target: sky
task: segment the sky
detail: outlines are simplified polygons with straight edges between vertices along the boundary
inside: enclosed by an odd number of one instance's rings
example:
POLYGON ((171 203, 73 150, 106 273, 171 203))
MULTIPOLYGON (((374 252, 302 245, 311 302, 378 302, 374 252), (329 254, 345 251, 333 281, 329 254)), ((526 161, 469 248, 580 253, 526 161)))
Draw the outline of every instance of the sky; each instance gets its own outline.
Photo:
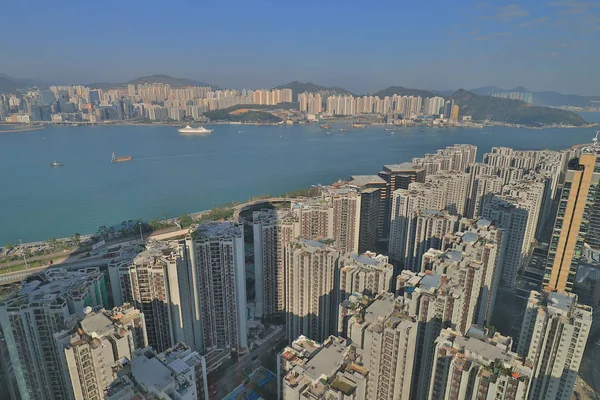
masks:
POLYGON ((494 85, 507 89, 522 85, 534 91, 554 90, 567 94, 600 95, 600 0, 512 0, 348 1, 263 1, 211 0, 181 1, 72 1, 21 0, 4 2, 0 15, 0 73, 21 78, 36 78, 55 83, 82 84, 97 82, 122 82, 143 76, 162 74, 199 80, 222 87, 243 88, 268 88, 296 80, 343 87, 357 93, 367 93, 393 85, 432 90, 450 90, 494 85))

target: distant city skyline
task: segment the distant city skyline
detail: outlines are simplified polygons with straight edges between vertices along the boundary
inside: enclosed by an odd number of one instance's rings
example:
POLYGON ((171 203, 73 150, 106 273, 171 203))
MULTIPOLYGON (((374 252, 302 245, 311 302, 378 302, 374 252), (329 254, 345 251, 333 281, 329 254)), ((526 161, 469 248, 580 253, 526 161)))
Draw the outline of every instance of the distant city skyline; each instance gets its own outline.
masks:
POLYGON ((3 10, 8 17, 0 27, 1 42, 2 73, 20 78, 39 78, 58 83, 124 82, 137 77, 161 73, 203 81, 223 87, 273 87, 294 80, 344 87, 360 94, 394 85, 433 90, 447 90, 495 85, 509 89, 521 85, 535 91, 550 90, 568 94, 595 95, 600 94, 600 83, 593 74, 600 57, 594 49, 599 35, 600 6, 592 1, 561 0, 548 2, 539 0, 522 3, 466 1, 450 3, 438 1, 424 4, 379 3, 368 5, 307 2, 298 4, 235 3, 187 4, 175 7, 163 7, 156 1, 144 5, 109 3, 100 8, 92 3, 75 3, 61 8, 49 3, 10 2, 3 10), (27 28, 22 27, 26 17, 27 28))

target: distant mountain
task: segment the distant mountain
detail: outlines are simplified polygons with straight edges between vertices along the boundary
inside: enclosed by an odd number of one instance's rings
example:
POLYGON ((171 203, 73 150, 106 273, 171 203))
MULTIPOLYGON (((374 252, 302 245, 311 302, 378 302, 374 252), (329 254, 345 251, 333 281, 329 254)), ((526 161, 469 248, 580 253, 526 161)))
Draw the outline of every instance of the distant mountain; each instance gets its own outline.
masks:
POLYGON ((336 94, 352 94, 351 92, 345 89, 337 87, 326 87, 309 82, 306 83, 297 81, 294 81, 287 84, 278 86, 272 89, 292 89, 292 95, 293 101, 297 101, 297 95, 300 93, 309 92, 330 91, 336 94))
POLYGON ((150 76, 135 79, 122 83, 112 83, 102 82, 89 84, 87 86, 93 89, 107 89, 126 86, 129 84, 139 85, 137 84, 146 84, 159 83, 168 84, 172 87, 201 86, 209 86, 214 89, 219 89, 216 85, 212 85, 204 82, 182 78, 176 78, 166 75, 154 75, 150 76))
POLYGON ((460 107, 460 115, 471 115, 473 120, 482 121, 487 120, 515 124, 519 124, 534 127, 557 124, 580 126, 586 124, 585 120, 578 114, 573 112, 552 108, 534 106, 520 100, 516 100, 476 95, 478 94, 461 89, 453 93, 452 97, 460 107))
POLYGON ((381 98, 388 96, 398 95, 403 96, 412 96, 431 97, 435 97, 436 95, 435 93, 428 91, 417 89, 406 88, 397 86, 391 86, 387 88, 374 93, 373 92, 373 96, 377 96, 381 98))
POLYGON ((23 78, 23 79, 16 78, 0 73, 0 92, 7 93, 14 93, 19 90, 23 90, 28 88, 32 86, 39 86, 44 84, 34 79, 23 78))
POLYGON ((488 86, 479 88, 471 89, 471 92, 481 95, 488 95, 493 92, 513 92, 526 93, 531 92, 533 95, 533 104, 537 106, 557 107, 558 106, 573 106, 584 107, 592 105, 591 102, 596 102, 600 101, 600 96, 591 96, 567 95, 552 91, 536 92, 528 89, 522 86, 517 87, 513 89, 505 89, 494 86, 488 86))

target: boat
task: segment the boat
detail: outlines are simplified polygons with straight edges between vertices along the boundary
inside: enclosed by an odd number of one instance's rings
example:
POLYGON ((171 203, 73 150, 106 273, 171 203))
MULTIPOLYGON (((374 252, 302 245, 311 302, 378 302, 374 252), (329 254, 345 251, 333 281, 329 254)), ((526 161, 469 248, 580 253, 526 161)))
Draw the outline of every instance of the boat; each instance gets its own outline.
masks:
POLYGON ((132 160, 132 156, 128 156, 116 157, 115 153, 113 151, 111 161, 112 163, 123 162, 127 162, 132 160))
POLYGON ((352 126, 354 127, 352 128, 363 128, 367 125, 366 124, 354 122, 352 126))
POLYGON ((424 129, 420 129, 419 132, 425 132, 425 130, 424 129))
POLYGON ((395 131, 395 128, 385 128, 384 131, 386 131, 390 132, 395 131))
POLYGON ((59 163, 56 161, 55 161, 49 165, 52 167, 61 167, 65 164, 59 163))
POLYGON ((331 125, 327 124, 322 124, 319 126, 323 129, 330 129, 331 127, 331 125))
POLYGON ((185 128, 181 128, 177 131, 182 134, 209 134, 214 130, 203 128, 205 127, 201 126, 197 128, 193 128, 189 125, 188 124, 185 128))
POLYGON ((339 131, 344 132, 350 131, 349 130, 349 128, 340 128, 339 131))

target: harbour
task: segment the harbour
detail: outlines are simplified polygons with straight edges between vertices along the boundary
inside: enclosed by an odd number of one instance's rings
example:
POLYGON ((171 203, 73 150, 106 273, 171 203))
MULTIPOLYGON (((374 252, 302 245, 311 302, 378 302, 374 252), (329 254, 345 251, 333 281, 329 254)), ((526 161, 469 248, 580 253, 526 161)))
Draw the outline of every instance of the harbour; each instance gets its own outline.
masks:
POLYGON ((590 142, 596 128, 534 130, 503 127, 491 127, 467 129, 400 128, 391 136, 379 125, 339 132, 346 125, 332 123, 331 135, 326 135, 318 124, 285 126, 244 126, 244 134, 240 134, 237 125, 206 125, 215 131, 210 135, 180 135, 174 126, 81 126, 76 129, 60 126, 50 126, 41 131, 0 134, 0 175, 3 187, 0 191, 0 244, 44 240, 50 237, 66 237, 76 232, 93 234, 100 225, 113 225, 128 220, 173 217, 264 194, 278 195, 299 188, 319 183, 329 183, 354 175, 379 173, 383 164, 403 162, 455 143, 477 144, 479 158, 493 146, 508 146, 517 149, 565 149, 577 144, 590 142), (119 155, 131 155, 132 159, 116 167, 109 162, 112 151, 119 155), (66 166, 60 168, 49 168, 49 163, 55 159, 66 166))

